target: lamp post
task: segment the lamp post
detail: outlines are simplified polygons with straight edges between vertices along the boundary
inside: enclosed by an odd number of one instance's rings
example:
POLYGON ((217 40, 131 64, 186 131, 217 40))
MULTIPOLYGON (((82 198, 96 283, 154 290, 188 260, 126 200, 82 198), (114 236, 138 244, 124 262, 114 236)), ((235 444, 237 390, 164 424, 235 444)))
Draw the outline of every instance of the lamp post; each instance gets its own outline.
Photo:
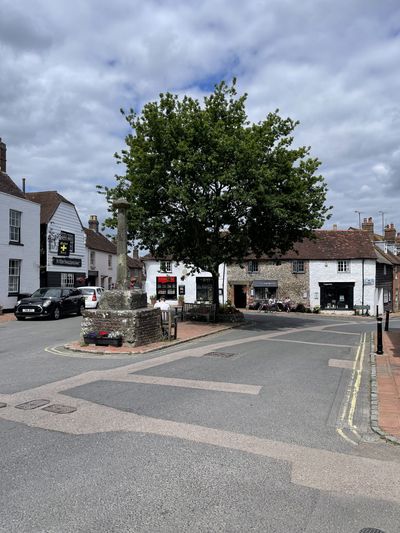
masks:
POLYGON ((359 229, 361 229, 361 213, 363 212, 356 210, 353 212, 358 213, 359 229))

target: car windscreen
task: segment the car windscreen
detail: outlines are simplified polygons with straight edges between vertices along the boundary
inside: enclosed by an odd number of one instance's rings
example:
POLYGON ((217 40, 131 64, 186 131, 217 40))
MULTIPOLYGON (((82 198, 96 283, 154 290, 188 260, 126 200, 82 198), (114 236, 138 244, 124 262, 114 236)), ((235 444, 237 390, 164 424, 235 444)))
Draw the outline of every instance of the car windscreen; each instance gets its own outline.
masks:
POLYGON ((80 288, 80 292, 84 295, 92 295, 94 293, 94 289, 80 288))
POLYGON ((49 297, 47 298, 56 297, 61 297, 61 289, 55 288, 40 288, 33 293, 31 297, 36 297, 40 298, 49 297))

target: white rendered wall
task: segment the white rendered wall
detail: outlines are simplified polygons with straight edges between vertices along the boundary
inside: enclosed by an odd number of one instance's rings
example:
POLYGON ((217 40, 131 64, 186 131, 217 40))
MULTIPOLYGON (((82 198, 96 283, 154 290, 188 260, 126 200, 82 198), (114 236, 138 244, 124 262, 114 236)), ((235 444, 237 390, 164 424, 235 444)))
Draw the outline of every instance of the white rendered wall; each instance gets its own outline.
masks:
POLYGON ((21 260, 20 287, 20 293, 31 293, 39 288, 40 282, 40 205, 25 199, 3 193, 0 193, 0 305, 5 309, 13 309, 17 300, 16 296, 8 296, 8 285, 9 259, 14 259, 21 260), (9 210, 12 209, 21 212, 21 245, 9 245, 9 210))
POLYGON ((350 260, 350 272, 337 272, 337 260, 322 261, 310 260, 310 307, 320 306, 320 288, 319 283, 354 282, 354 305, 362 305, 362 291, 363 279, 369 283, 373 279, 373 284, 364 285, 364 305, 370 305, 370 314, 374 314, 375 296, 376 261, 368 259, 364 260, 364 273, 361 259, 350 260))
MULTIPOLYGON (((177 279, 177 287, 184 284, 185 288, 184 302, 189 303, 194 303, 196 300, 196 277, 212 277, 209 272, 202 272, 192 275, 187 274, 188 269, 186 269, 182 263, 177 264, 171 261, 172 271, 167 273, 160 271, 160 262, 153 260, 144 260, 146 271, 146 280, 145 289, 147 294, 148 302, 150 302, 150 297, 156 295, 156 278, 160 276, 175 276, 177 279), (184 276, 183 281, 181 278, 184 276)), ((226 269, 223 265, 219 265, 219 288, 224 290, 223 295, 220 295, 220 304, 227 300, 227 288, 226 269)), ((176 300, 167 300, 172 305, 178 304, 178 299, 176 300)), ((179 290, 177 289, 178 297, 179 295, 179 290)))
POLYGON ((89 270, 94 270, 98 271, 98 280, 99 286, 102 286, 102 278, 104 281, 104 288, 108 290, 108 278, 111 277, 111 283, 115 285, 116 281, 117 262, 117 258, 115 254, 110 254, 106 252, 102 251, 94 250, 87 249, 87 263, 89 270), (90 260, 91 252, 95 252, 95 264, 91 263, 90 260), (111 255, 112 264, 111 269, 108 265, 108 256, 111 255), (106 276, 103 279, 102 276, 106 276))

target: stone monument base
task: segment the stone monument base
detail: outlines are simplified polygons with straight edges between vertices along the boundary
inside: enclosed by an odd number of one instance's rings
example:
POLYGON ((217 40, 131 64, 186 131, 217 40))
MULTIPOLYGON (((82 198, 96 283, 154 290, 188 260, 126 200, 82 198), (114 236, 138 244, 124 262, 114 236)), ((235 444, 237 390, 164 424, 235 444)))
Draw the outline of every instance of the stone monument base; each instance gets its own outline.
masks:
POLYGON ((119 309, 105 309, 87 310, 82 313, 81 336, 81 340, 83 343, 83 336, 93 332, 105 331, 122 334, 124 343, 128 343, 134 346, 139 346, 155 342, 162 340, 161 319, 161 314, 159 309, 145 308, 133 309, 135 310, 119 309))

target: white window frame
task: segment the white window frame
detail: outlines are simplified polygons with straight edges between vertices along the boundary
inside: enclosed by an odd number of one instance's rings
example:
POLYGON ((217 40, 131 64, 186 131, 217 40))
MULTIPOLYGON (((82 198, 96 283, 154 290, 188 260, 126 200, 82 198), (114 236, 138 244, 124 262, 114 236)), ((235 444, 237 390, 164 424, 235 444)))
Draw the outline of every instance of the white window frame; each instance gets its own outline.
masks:
POLYGON ((75 278, 73 273, 61 273, 61 287, 66 288, 74 287, 75 283, 75 278))
POLYGON ((350 260, 338 260, 337 263, 337 269, 338 273, 347 273, 351 272, 351 264, 350 260))
POLYGON ((22 260, 18 259, 9 259, 8 285, 8 294, 11 295, 18 294, 20 290, 20 286, 21 266, 22 260))
POLYGON ((259 272, 259 264, 258 260, 249 260, 248 263, 248 273, 250 274, 259 272))
POLYGON ((14 209, 9 209, 9 239, 10 243, 16 243, 21 244, 21 228, 22 212, 14 209))
POLYGON ((89 257, 89 265, 92 270, 92 266, 94 269, 96 265, 96 252, 92 250, 90 250, 89 257))
POLYGON ((305 265, 304 260, 293 260, 292 263, 292 272, 298 274, 300 273, 301 274, 305 273, 305 265))
POLYGON ((161 261, 160 264, 160 272, 171 273, 172 273, 172 262, 170 261, 161 261))

